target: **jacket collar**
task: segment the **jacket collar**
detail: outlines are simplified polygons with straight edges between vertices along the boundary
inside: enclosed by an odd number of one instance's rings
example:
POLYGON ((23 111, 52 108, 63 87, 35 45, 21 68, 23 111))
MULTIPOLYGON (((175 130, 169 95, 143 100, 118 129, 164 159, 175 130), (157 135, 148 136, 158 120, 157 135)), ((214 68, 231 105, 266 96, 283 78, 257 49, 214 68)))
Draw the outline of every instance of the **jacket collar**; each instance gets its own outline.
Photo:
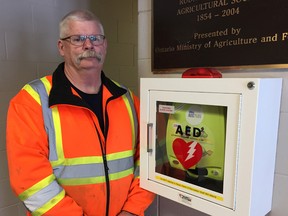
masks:
MULTIPOLYGON (((73 95, 71 84, 69 80, 67 78, 64 72, 64 62, 60 64, 59 64, 52 76, 52 86, 49 97, 49 107, 59 104, 68 104, 80 106, 87 106, 81 99, 80 97, 74 94, 73 95)), ((103 88, 105 88, 110 92, 112 96, 110 97, 115 98, 116 98, 121 96, 127 92, 127 90, 118 86, 110 79, 106 77, 103 71, 101 73, 101 78, 103 86, 103 88)))

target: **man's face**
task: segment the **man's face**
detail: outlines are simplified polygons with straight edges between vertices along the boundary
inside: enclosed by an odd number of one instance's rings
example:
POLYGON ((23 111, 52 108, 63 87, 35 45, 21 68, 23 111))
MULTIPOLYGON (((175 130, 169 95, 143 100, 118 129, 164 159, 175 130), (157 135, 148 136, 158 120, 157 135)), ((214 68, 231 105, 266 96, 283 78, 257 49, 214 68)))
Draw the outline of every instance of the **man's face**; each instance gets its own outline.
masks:
MULTIPOLYGON (((102 70, 104 61, 106 56, 107 42, 105 38, 103 44, 99 45, 93 45, 88 37, 82 45, 75 45, 71 43, 70 38, 66 40, 58 40, 58 48, 60 53, 64 58, 66 65, 75 69, 75 70, 84 69, 91 69, 102 70)), ((69 26, 69 34, 66 36, 79 35, 104 35, 100 27, 96 22, 92 21, 70 21, 69 26)))

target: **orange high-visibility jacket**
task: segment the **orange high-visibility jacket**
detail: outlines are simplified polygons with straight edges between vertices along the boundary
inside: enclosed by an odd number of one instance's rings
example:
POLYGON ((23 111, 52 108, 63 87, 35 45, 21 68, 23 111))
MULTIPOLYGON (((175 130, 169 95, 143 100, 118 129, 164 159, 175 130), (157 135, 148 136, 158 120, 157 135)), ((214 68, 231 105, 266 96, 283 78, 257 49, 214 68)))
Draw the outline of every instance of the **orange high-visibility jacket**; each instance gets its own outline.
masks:
POLYGON ((96 116, 89 107, 72 88, 64 73, 64 65, 62 62, 52 76, 47 76, 28 84, 11 100, 8 112, 7 125, 7 152, 11 186, 13 190, 23 202, 28 210, 27 215, 72 216, 115 216, 124 210, 137 215, 144 215, 144 211, 152 202, 155 195, 139 187, 139 144, 138 139, 139 99, 128 90, 109 79, 102 72, 103 94, 103 107, 104 131, 102 132, 96 116))

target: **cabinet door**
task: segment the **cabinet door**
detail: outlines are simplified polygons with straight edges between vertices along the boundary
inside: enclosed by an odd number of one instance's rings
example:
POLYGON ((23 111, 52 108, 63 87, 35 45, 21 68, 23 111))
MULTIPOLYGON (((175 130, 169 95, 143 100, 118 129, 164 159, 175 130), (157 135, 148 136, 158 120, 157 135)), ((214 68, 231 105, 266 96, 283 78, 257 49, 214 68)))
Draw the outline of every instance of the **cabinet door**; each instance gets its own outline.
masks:
MULTIPOLYGON (((174 91, 163 91, 151 90, 149 93, 149 123, 147 129, 147 133, 148 144, 147 149, 148 153, 148 179, 160 185, 178 190, 189 196, 183 197, 188 201, 195 196, 207 200, 214 202, 230 209, 235 209, 235 203, 237 167, 237 150, 239 129, 239 125, 241 110, 241 94, 235 94, 213 93, 174 91)), ((161 187, 159 187, 152 190, 161 190, 161 187)))

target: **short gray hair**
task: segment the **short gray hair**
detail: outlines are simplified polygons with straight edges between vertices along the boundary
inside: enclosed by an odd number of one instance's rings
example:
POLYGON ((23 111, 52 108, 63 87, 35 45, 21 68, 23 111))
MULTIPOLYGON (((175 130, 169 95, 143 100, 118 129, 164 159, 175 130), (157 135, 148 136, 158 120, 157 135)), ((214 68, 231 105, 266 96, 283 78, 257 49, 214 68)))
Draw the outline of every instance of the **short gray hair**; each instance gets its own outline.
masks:
POLYGON ((60 38, 68 37, 67 36, 67 35, 69 31, 69 22, 72 21, 95 21, 99 26, 101 30, 101 32, 104 36, 104 29, 102 24, 100 20, 95 14, 90 11, 86 10, 75 10, 68 13, 68 14, 63 17, 59 24, 59 33, 60 38))

